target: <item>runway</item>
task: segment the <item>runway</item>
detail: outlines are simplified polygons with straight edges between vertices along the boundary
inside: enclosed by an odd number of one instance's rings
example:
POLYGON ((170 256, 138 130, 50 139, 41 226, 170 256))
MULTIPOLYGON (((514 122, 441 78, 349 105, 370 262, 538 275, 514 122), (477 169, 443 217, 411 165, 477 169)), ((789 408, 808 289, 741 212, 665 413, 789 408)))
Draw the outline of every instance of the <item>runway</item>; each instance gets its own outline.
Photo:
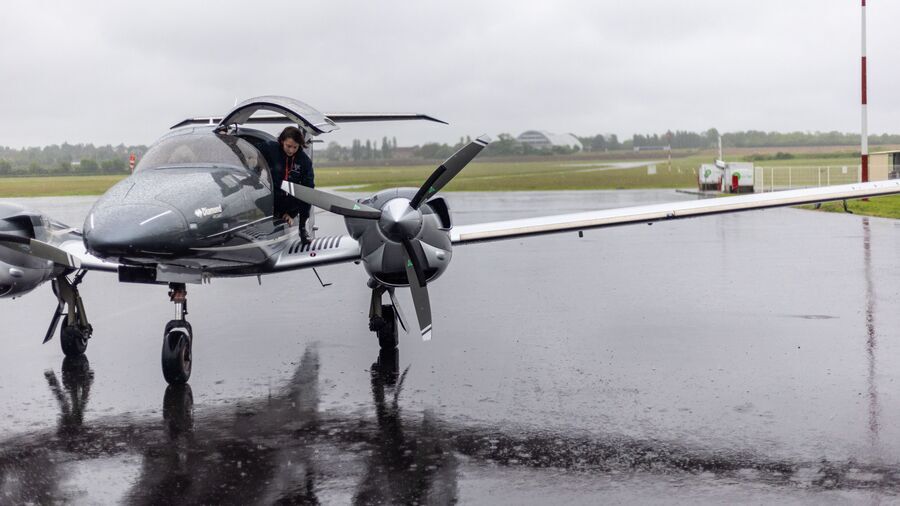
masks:
MULTIPOLYGON (((188 287, 195 356, 189 390, 167 389, 158 363, 164 325, 174 314, 164 286, 117 284, 115 276, 89 272, 81 289, 95 331, 84 360, 64 360, 57 339, 40 345, 56 301, 46 285, 18 300, 0 300, 0 503, 325 503, 597 504, 798 503, 895 502, 900 492, 900 285, 896 259, 900 244, 900 225, 893 220, 779 209, 634 226, 457 247, 447 273, 429 286, 434 317, 434 341, 425 343, 402 333, 398 356, 379 356, 376 337, 367 330, 368 291, 363 267, 351 264, 323 268, 324 289, 310 271, 232 280, 188 287)), ((520 193, 448 193, 454 220, 460 224, 697 198, 669 190, 520 193)), ((92 198, 15 199, 79 228, 92 198)), ((318 215, 319 234, 343 233, 342 220, 332 215, 318 215)), ((400 299, 411 317, 411 300, 404 290, 400 299)))

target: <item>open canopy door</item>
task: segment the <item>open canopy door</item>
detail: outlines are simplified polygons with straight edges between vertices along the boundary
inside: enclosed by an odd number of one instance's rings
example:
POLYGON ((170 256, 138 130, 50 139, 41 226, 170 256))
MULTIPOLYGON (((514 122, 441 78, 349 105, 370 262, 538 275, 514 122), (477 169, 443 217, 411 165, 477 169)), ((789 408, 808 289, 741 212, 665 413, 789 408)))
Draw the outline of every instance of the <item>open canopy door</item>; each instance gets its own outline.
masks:
POLYGON ((219 127, 235 124, 242 124, 247 122, 254 113, 261 110, 272 111, 284 116, 292 122, 308 126, 318 134, 331 132, 339 127, 320 112, 308 105, 298 100, 282 96, 262 96, 249 99, 235 106, 229 113, 225 115, 219 123, 219 127))

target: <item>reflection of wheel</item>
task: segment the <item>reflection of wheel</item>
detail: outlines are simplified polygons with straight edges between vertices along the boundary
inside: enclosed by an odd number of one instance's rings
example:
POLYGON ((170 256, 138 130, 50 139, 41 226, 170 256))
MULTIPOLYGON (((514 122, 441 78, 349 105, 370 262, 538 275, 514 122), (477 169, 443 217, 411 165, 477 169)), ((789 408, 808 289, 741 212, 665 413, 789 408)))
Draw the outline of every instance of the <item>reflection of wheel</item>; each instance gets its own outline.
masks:
POLYGON ((389 350, 397 347, 399 341, 398 338, 397 319, 395 315, 394 307, 390 305, 382 305, 382 317, 384 321, 384 325, 376 332, 378 339, 380 348, 389 350))
POLYGON ((88 334, 81 329, 75 326, 67 326, 65 320, 61 326, 60 339, 61 347, 64 354, 68 357, 82 355, 87 348, 88 334))
POLYGON ((191 430, 193 426, 193 398, 191 388, 189 384, 173 384, 168 386, 165 392, 163 402, 163 418, 168 424, 170 435, 175 436, 183 432, 191 430))
POLYGON ((179 325, 170 327, 171 323, 167 327, 167 331, 164 337, 161 359, 163 374, 167 382, 171 384, 182 384, 187 382, 190 377, 192 361, 192 337, 189 333, 189 327, 179 325))
POLYGON ((392 349, 380 349, 377 361, 371 365, 371 371, 373 380, 385 386, 391 386, 395 385, 399 376, 399 351, 396 347, 392 349))
POLYGON ((90 368, 89 360, 85 354, 73 356, 68 356, 63 359, 62 366, 62 384, 66 390, 73 391, 79 388, 89 388, 93 380, 93 372, 90 368))

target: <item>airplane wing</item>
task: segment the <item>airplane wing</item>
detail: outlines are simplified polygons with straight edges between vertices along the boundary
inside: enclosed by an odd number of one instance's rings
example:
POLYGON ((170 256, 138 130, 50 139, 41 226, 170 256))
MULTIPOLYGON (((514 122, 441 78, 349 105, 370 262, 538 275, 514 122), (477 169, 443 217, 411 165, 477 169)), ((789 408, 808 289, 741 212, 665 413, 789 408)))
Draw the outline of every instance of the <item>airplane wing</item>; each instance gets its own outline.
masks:
POLYGON ((360 260, 361 256, 359 244, 348 235, 319 237, 308 244, 303 244, 299 239, 295 240, 277 255, 274 262, 267 272, 278 272, 323 266, 360 260))
POLYGON ((900 180, 883 181, 747 195, 622 208, 467 225, 455 226, 451 232, 451 240, 454 245, 509 239, 531 236, 639 223, 649 223, 666 220, 688 218, 714 214, 727 213, 839 200, 854 199, 887 195, 900 193, 900 180))
POLYGON ((447 122, 426 114, 416 113, 325 113, 328 118, 337 123, 368 122, 394 121, 415 120, 422 120, 435 122, 450 125, 447 122))
MULTIPOLYGON (((422 120, 448 124, 447 122, 426 114, 416 113, 326 113, 325 116, 330 120, 336 123, 374 122, 393 121, 422 120)), ((244 120, 242 124, 292 124, 297 123, 284 115, 259 115, 244 120)), ((223 120, 223 116, 204 116, 188 118, 170 127, 170 130, 190 125, 217 125, 223 120)))

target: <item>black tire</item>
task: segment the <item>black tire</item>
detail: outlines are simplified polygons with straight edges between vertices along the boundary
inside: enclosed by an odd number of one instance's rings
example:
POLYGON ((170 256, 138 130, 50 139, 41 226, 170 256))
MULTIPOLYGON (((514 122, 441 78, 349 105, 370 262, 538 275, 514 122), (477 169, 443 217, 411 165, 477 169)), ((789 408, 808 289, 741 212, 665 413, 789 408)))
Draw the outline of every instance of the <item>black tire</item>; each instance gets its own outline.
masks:
POLYGON ((83 355, 87 347, 88 335, 82 330, 75 326, 67 326, 65 321, 61 324, 60 339, 61 349, 66 357, 74 357, 83 355))
POLYGON ((186 383, 190 379, 192 364, 192 337, 180 329, 174 329, 168 331, 164 337, 161 358, 162 371, 165 379, 169 384, 178 385, 186 383))
POLYGON ((168 335, 172 329, 179 327, 186 328, 189 336, 193 336, 192 326, 188 321, 182 320, 171 320, 165 325, 164 335, 168 335))
POLYGON ((399 342, 398 335, 397 320, 393 306, 389 305, 382 305, 382 317, 384 321, 382 328, 376 331, 379 343, 380 349, 385 350, 391 350, 396 348, 399 342))

